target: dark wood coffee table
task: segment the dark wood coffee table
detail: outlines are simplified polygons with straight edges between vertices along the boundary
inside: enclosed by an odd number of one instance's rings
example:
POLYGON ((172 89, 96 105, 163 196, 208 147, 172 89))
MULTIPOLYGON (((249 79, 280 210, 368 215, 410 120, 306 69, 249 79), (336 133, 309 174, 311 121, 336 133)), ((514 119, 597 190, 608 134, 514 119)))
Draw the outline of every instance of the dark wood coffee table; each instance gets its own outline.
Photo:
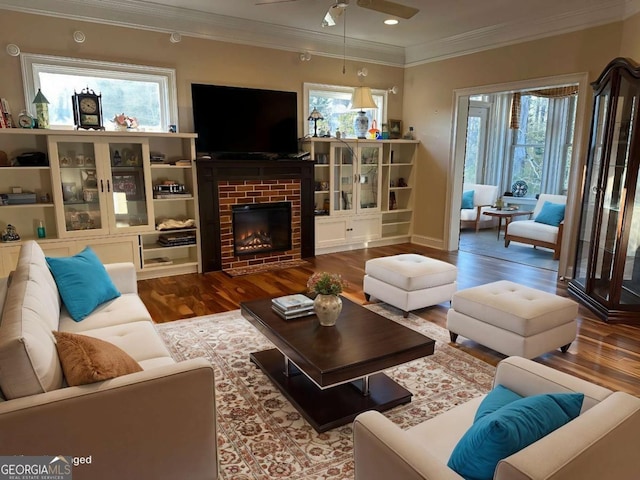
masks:
POLYGON ((271 298, 241 303, 241 314, 274 344, 276 348, 250 354, 250 358, 270 379, 319 433, 350 422, 360 413, 372 409, 383 411, 411 401, 412 393, 381 372, 385 369, 433 354, 435 341, 342 297, 343 309, 335 326, 329 327, 320 326, 315 315, 293 320, 284 320, 271 310, 271 298))

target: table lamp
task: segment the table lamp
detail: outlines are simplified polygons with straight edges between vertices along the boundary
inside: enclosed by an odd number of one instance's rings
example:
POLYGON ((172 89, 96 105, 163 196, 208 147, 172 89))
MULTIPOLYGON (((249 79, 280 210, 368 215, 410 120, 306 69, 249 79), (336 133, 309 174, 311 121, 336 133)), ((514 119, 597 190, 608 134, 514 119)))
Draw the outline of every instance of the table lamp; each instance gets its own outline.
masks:
POLYGON ((372 98, 371 89, 368 87, 355 87, 352 97, 351 104, 351 109, 360 109, 354 123, 354 127, 357 138, 365 138, 369 127, 369 121, 363 109, 375 109, 377 106, 372 98))
POLYGON ((319 120, 323 120, 324 118, 322 114, 314 107, 308 118, 308 121, 313 121, 314 123, 314 133, 313 137, 317 137, 317 121, 319 120))

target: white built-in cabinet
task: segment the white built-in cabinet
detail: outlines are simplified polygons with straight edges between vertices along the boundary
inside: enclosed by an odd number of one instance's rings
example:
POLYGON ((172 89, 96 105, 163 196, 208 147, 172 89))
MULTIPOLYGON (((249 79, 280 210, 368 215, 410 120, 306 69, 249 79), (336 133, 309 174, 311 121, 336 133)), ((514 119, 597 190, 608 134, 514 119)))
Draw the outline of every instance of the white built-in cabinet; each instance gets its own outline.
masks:
POLYGON ((138 279, 201 271, 200 265, 197 196, 194 162, 195 155, 194 134, 0 129, 0 150, 4 151, 15 166, 0 167, 0 194, 12 193, 16 188, 36 195, 36 203, 0 205, 0 231, 4 231, 8 224, 15 226, 21 237, 21 241, 0 243, 0 276, 6 276, 15 266, 22 241, 36 239, 48 256, 69 256, 90 245, 104 263, 132 261, 138 270, 138 279), (182 221, 193 220, 194 227, 180 230, 195 232, 196 242, 188 245, 162 246, 158 243, 159 235, 169 233, 156 228, 167 219, 182 221), (20 154, 34 151, 47 153, 48 166, 16 166, 13 160, 20 154), (170 198, 155 198, 154 186, 171 183, 183 185, 187 193, 170 198), (151 156, 163 155, 164 163, 151 163, 151 156), (37 230, 42 223, 47 237, 38 239, 37 230), (170 165, 181 159, 183 165, 170 165))
POLYGON ((415 166, 418 141, 410 140, 361 140, 351 139, 311 138, 306 141, 303 148, 309 151, 315 163, 315 184, 314 199, 316 218, 315 239, 316 253, 356 248, 366 245, 375 245, 405 242, 409 240, 412 230, 415 166))

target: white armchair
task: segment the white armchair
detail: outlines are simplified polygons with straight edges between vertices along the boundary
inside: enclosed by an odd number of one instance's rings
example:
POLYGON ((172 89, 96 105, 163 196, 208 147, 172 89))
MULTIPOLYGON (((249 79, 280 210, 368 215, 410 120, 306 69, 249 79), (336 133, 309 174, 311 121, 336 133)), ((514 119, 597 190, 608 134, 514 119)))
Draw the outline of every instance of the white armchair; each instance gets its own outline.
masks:
MULTIPOLYGON (((565 480, 636 479, 640 470, 640 458, 637 453, 637 446, 640 439, 640 399, 623 392, 615 392, 521 357, 509 357, 499 363, 494 380, 494 386, 500 384, 524 397, 545 393, 585 393, 582 408, 578 417, 521 450, 503 459, 498 463, 493 476, 493 480, 565 480)), ((406 430, 400 428, 378 411, 369 411, 359 415, 354 422, 355 480, 464 480, 446 465, 456 444, 473 423, 476 410, 484 397, 480 396, 406 430)))
POLYGON ((493 206, 498 198, 498 186, 467 183, 463 183, 463 192, 473 191, 473 208, 462 208, 460 213, 461 227, 473 227, 476 232, 481 228, 489 228, 495 225, 495 218, 482 215, 483 211, 493 206))
POLYGON ((559 259, 562 239, 564 221, 560 222, 559 226, 550 225, 536 221, 545 203, 545 202, 566 205, 567 196, 562 195, 540 194, 532 215, 531 220, 526 220, 510 222, 507 227, 505 233, 505 249, 509 246, 510 242, 514 241, 552 249, 554 253, 553 257, 555 260, 559 259))

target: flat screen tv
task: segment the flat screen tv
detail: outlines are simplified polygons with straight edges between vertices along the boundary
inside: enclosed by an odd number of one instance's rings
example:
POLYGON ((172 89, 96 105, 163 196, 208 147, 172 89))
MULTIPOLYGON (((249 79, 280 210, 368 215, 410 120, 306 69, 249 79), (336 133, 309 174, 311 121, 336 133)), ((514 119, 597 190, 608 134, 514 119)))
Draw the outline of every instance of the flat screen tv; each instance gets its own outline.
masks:
POLYGON ((293 92, 200 84, 192 84, 192 92, 194 127, 197 134, 196 147, 197 152, 206 154, 243 153, 289 154, 298 152, 297 119, 297 93, 293 92))

